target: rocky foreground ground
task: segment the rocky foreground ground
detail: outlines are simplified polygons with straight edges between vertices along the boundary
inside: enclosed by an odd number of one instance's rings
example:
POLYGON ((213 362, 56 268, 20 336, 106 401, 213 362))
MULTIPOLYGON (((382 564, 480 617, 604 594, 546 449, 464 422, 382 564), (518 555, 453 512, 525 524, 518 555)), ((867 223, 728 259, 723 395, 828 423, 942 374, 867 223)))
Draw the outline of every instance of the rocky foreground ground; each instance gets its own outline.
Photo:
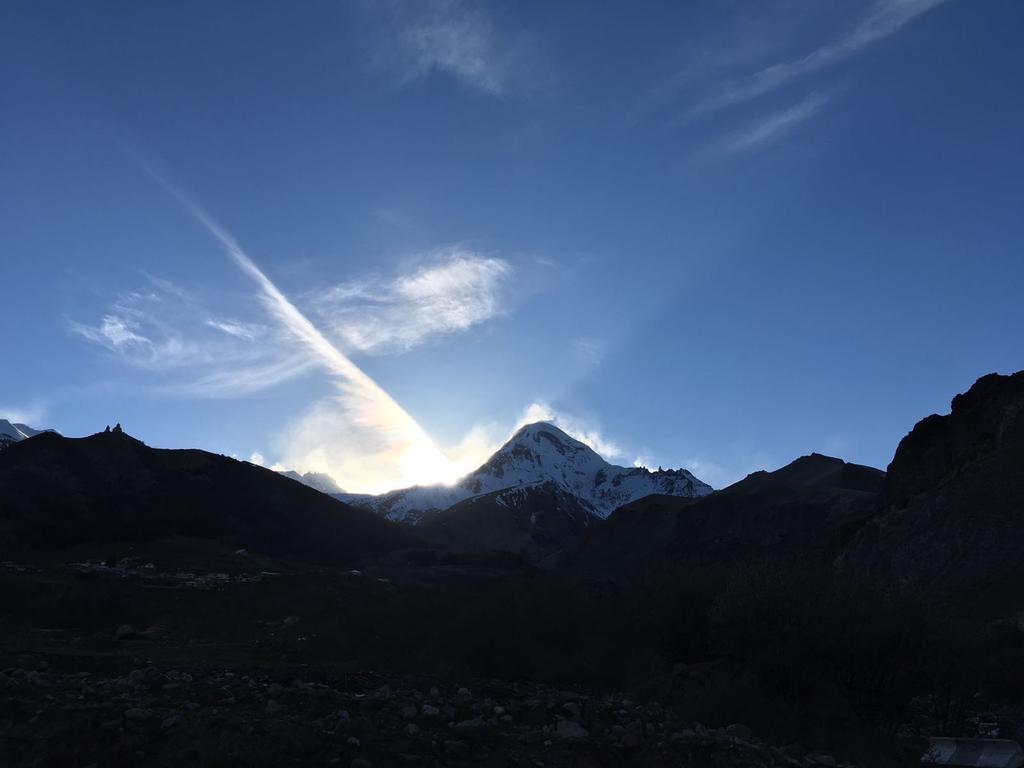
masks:
POLYGON ((761 743, 742 724, 714 730, 693 722, 680 722, 659 705, 528 684, 480 681, 455 688, 407 678, 389 679, 366 673, 321 677, 302 667, 271 673, 257 669, 173 668, 143 663, 122 672, 59 669, 44 659, 25 655, 0 672, 0 763, 11 766, 232 765, 451 766, 581 766, 648 765, 765 767, 832 766, 838 763, 828 755, 808 754, 797 746, 782 749, 761 743))
MULTIPOLYGON (((213 552, 193 542, 173 542, 106 566, 94 560, 0 564, 0 766, 95 766, 250 766, 329 765, 359 768, 390 766, 669 766, 749 768, 835 766, 841 763, 809 745, 769 743, 740 723, 712 729, 679 715, 669 694, 580 683, 573 685, 528 675, 485 678, 459 671, 455 656, 436 653, 438 628, 448 644, 474 636, 461 646, 477 650, 484 637, 499 640, 481 620, 455 625, 461 613, 449 606, 447 620, 433 611, 405 614, 453 594, 453 606, 499 600, 486 587, 495 574, 481 566, 309 571, 230 550, 213 552), (190 561, 216 561, 224 570, 187 566, 190 561)), ((530 652, 569 662, 583 651, 555 650, 537 632, 551 619, 533 614, 530 652)), ((591 641, 601 638, 599 630, 589 629, 591 641)))

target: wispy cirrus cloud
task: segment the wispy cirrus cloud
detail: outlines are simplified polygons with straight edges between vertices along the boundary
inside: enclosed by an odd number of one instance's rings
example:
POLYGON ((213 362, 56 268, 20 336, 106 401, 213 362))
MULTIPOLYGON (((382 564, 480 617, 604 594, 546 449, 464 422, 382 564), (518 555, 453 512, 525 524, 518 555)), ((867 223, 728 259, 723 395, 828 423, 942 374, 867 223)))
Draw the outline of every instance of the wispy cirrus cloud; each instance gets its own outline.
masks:
POLYGON ((507 55, 497 34, 493 23, 482 7, 455 0, 420 0, 416 2, 394 2, 373 6, 383 17, 383 33, 371 60, 373 69, 390 73, 403 85, 424 77, 435 71, 452 76, 469 88, 493 96, 501 96, 508 87, 507 55))
POLYGON ((951 0, 872 0, 864 2, 842 30, 827 37, 819 32, 820 43, 798 57, 784 57, 777 52, 784 48, 792 50, 792 39, 805 37, 809 19, 817 29, 825 25, 824 16, 834 17, 837 9, 848 10, 853 4, 840 4, 823 13, 822 7, 798 4, 778 7, 769 18, 763 18, 759 4, 754 11, 729 22, 743 29, 723 48, 705 52, 694 65, 674 73, 647 91, 631 113, 635 119, 662 114, 674 114, 667 122, 675 129, 716 118, 718 138, 712 139, 697 156, 736 154, 769 147, 821 114, 838 92, 834 85, 822 84, 822 76, 897 34, 916 19, 951 0), (776 97, 815 75, 814 91, 800 98, 790 95, 788 105, 780 105, 776 97), (767 28, 764 35, 752 34, 761 24, 767 28), (762 115, 750 117, 751 109, 760 109, 762 115))
POLYGON ((387 280, 376 277, 340 284, 319 292, 312 297, 312 305, 327 330, 351 350, 376 353, 406 351, 434 337, 463 331, 492 318, 500 312, 507 280, 513 270, 508 262, 460 248, 450 248, 429 254, 428 263, 406 274, 387 280))
POLYGON ((713 94, 698 102, 691 110, 694 114, 702 114, 745 102, 773 91, 801 77, 827 68, 848 59, 869 46, 893 35, 914 19, 949 0, 876 0, 867 12, 844 34, 797 59, 781 61, 761 69, 748 77, 726 83, 713 94))
POLYGON ((0 419, 4 419, 12 423, 24 424, 36 428, 41 428, 48 411, 46 405, 40 401, 34 401, 20 406, 12 406, 8 404, 0 404, 0 419))
POLYGON ((151 340, 137 332, 140 326, 139 321, 134 317, 115 314, 107 314, 96 327, 73 322, 70 328, 91 341, 102 345, 113 351, 134 347, 152 348, 153 344, 151 340))
POLYGON ((94 323, 68 320, 68 330, 103 350, 123 364, 156 375, 155 388, 167 392, 210 397, 227 397, 251 394, 295 378, 310 370, 309 362, 289 349, 281 334, 261 324, 219 317, 190 292, 163 278, 147 276, 148 283, 143 289, 121 294, 94 323))
POLYGON ((734 154, 753 151, 773 144, 789 135, 817 114, 832 98, 826 94, 814 93, 793 106, 762 116, 752 123, 717 140, 706 148, 705 154, 710 155, 734 154))
POLYGON ((232 319, 226 318, 222 319, 210 317, 205 320, 205 325, 237 338, 249 340, 253 340, 265 334, 266 330, 265 326, 259 324, 247 323, 232 319))

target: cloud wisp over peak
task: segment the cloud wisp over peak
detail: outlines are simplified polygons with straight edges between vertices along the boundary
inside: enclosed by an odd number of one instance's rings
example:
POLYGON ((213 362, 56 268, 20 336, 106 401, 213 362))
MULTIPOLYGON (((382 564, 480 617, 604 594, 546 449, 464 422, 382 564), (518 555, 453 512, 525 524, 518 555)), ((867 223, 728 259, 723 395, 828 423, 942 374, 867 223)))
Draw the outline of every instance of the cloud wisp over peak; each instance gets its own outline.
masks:
POLYGON ((608 461, 621 460, 625 454, 618 444, 604 436, 601 432, 591 424, 553 408, 550 404, 536 400, 525 408, 516 425, 516 430, 525 425, 540 421, 549 422, 594 450, 608 461))

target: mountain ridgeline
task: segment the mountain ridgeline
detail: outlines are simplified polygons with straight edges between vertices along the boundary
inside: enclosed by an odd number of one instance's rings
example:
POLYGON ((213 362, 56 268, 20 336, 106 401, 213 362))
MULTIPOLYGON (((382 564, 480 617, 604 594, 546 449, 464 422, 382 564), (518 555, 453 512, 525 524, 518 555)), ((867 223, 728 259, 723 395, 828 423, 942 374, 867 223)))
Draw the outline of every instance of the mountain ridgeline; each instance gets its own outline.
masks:
POLYGON ((13 423, 6 419, 0 419, 0 450, 33 436, 40 434, 45 430, 38 430, 21 423, 13 423))
POLYGON ((339 498, 355 505, 366 507, 391 520, 417 523, 433 513, 442 512, 465 500, 515 488, 519 489, 548 484, 574 496, 582 509, 602 520, 623 504, 653 493, 689 497, 707 495, 713 489, 684 469, 652 471, 642 467, 627 468, 610 464, 587 445, 547 422, 536 422, 522 427, 480 467, 451 486, 418 486, 394 491, 377 496, 339 494, 339 498))
POLYGON ((882 471, 814 453, 773 472, 759 471, 716 493, 693 500, 655 494, 621 507, 603 526, 595 527, 575 549, 567 554, 564 563, 594 574, 613 572, 623 573, 657 564, 696 566, 732 564, 751 561, 799 559, 821 564, 839 551, 845 538, 874 513, 885 476, 882 471))
POLYGON ((547 562, 563 551, 577 545, 590 530, 624 504, 654 494, 690 499, 708 495, 713 489, 684 469, 652 471, 642 467, 627 468, 610 464, 588 446, 548 422, 539 422, 523 426, 479 468, 451 486, 417 486, 376 496, 336 494, 336 498, 367 509, 390 520, 416 525, 418 532, 437 546, 466 550, 496 550, 514 553, 533 563, 547 562))
POLYGON ((189 537, 223 542, 226 546, 314 562, 342 563, 416 544, 416 537, 366 511, 355 509, 273 471, 205 451, 155 449, 118 430, 73 440, 50 432, 20 441, 0 453, 0 541, 6 551, 40 548, 51 549, 94 543, 101 554, 109 544, 177 537, 189 537))
POLYGON ((413 487, 377 496, 317 492, 310 484, 333 490, 328 478, 282 474, 200 450, 157 450, 117 431, 75 440, 2 422, 7 448, 0 452, 0 539, 8 546, 57 548, 81 543, 185 536, 213 539, 235 546, 313 562, 347 562, 408 548, 509 553, 528 563, 611 578, 659 565, 686 567, 771 561, 797 561, 901 590, 955 594, 977 590, 1008 595, 1024 604, 1024 570, 1019 557, 1024 540, 1024 374, 988 375, 953 400, 951 414, 925 417, 902 441, 887 472, 812 453, 772 472, 756 472, 717 493, 686 470, 653 470, 613 466, 584 444, 544 421, 524 426, 483 465, 452 486, 413 487))

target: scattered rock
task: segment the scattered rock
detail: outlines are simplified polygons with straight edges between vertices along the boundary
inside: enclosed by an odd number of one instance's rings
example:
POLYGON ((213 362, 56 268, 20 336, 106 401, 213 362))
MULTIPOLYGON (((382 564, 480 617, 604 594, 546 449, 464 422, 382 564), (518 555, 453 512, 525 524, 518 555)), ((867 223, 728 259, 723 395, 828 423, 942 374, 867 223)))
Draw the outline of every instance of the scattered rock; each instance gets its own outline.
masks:
POLYGON ((457 732, 473 732, 483 729, 486 725, 485 721, 480 718, 473 718, 458 722, 452 728, 457 732))
POLYGON ((638 720, 634 720, 626 725, 620 738, 621 742, 626 746, 635 748, 640 745, 644 731, 642 721, 638 720))
POLYGON ((829 755, 823 754, 809 754, 806 759, 812 765, 824 766, 831 768, 837 765, 836 759, 829 755))
POLYGON ((733 723, 724 728, 724 733, 731 738, 745 740, 751 739, 753 735, 752 729, 745 725, 737 723, 733 723))
POLYGON ((555 733, 558 738, 564 741, 579 742, 589 739, 590 733, 577 722, 570 720, 562 720, 558 722, 555 733))
POLYGON ((274 699, 272 699, 267 702, 265 709, 265 713, 270 716, 279 714, 286 710, 286 705, 283 704, 274 699))
POLYGON ((116 629, 114 635, 114 639, 118 641, 134 639, 147 639, 145 635, 141 632, 133 625, 127 624, 123 624, 116 629))
POLYGON ((457 759, 462 759, 468 756, 470 751, 469 746, 464 742, 451 740, 444 742, 444 749, 448 754, 457 759))
POLYGON ((146 721, 152 718, 154 713, 152 709, 144 708, 130 708, 124 712, 124 719, 136 721, 146 721))

